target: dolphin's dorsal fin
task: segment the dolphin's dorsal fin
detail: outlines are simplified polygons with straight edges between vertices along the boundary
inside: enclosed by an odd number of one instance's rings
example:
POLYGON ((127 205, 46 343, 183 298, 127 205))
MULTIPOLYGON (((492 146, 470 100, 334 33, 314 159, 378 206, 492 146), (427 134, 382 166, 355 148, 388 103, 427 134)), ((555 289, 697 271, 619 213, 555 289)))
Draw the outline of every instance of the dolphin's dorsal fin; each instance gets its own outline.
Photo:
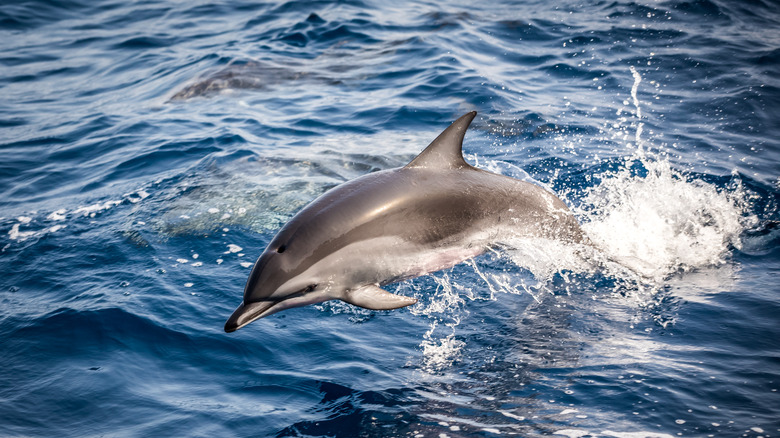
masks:
POLYGON ((462 144, 467 129, 477 113, 475 110, 462 116, 454 122, 447 128, 414 159, 405 167, 410 168, 418 167, 429 168, 459 169, 471 166, 464 159, 462 153, 462 144))

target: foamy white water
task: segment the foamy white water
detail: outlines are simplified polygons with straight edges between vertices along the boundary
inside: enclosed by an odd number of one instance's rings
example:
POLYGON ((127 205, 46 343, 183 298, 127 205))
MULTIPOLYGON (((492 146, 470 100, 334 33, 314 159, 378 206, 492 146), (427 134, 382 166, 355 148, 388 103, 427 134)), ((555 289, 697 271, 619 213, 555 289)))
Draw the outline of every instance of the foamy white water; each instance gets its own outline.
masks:
MULTIPOLYGON (((423 307, 417 306, 412 313, 432 319, 421 345, 426 364, 430 370, 438 370, 451 364, 465 345, 455 338, 461 314, 467 313, 467 300, 494 299, 501 294, 528 294, 539 303, 555 278, 561 278, 565 284, 588 280, 598 275, 611 279, 617 292, 630 297, 634 305, 643 306, 653 302, 653 295, 664 287, 673 277, 701 269, 718 268, 728 262, 732 248, 740 248, 742 234, 757 223, 757 218, 749 213, 748 198, 736 176, 727 190, 673 168, 665 156, 647 149, 653 139, 643 139, 642 106, 637 94, 642 76, 631 66, 634 82, 631 89, 634 117, 632 121, 620 115, 612 129, 621 132, 627 154, 620 169, 590 176, 597 183, 578 194, 567 193, 568 197, 580 199, 572 208, 591 244, 575 245, 541 239, 512 239, 502 242, 505 246, 491 254, 529 273, 530 277, 513 272, 483 273, 474 261, 466 261, 483 283, 474 287, 488 289, 490 297, 476 297, 472 290, 459 285, 445 273, 433 274, 437 287, 431 302, 423 307), (627 129, 634 129, 634 136, 625 135, 627 129)), ((469 158, 483 168, 551 188, 536 181, 520 168, 497 160, 480 160, 478 156, 469 158)))

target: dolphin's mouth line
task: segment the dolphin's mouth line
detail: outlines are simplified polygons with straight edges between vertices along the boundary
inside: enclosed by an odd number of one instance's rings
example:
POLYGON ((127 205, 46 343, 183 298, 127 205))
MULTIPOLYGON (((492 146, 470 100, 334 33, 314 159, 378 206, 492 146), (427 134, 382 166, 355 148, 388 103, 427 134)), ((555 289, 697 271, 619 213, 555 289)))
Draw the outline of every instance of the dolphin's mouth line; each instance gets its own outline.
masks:
POLYGON ((226 332, 232 332, 264 316, 268 315, 270 311, 284 302, 294 299, 303 297, 316 289, 317 285, 313 284, 306 287, 295 293, 279 298, 267 298, 252 302, 247 304, 243 303, 236 309, 226 323, 224 328, 226 332))
POLYGON ((276 304, 280 303, 284 301, 292 299, 301 297, 313 291, 317 286, 317 284, 307 286, 299 291, 281 298, 265 298, 254 302, 270 302, 276 304))
POLYGON ((248 310, 252 304, 263 304, 261 303, 253 303, 248 306, 242 303, 233 313, 226 323, 224 329, 228 333, 235 331, 259 318, 262 314, 275 305, 273 304, 257 309, 248 310))

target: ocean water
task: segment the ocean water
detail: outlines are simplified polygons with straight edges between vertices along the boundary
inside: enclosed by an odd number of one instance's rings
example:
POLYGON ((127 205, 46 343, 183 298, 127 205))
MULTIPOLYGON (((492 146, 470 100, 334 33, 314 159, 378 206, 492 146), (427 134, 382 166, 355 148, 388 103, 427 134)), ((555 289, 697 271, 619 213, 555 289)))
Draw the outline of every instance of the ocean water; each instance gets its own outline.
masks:
POLYGON ((780 7, 770 0, 443 2, 304 1, 256 2, 32 0, 0 4, 0 378, 0 436, 170 436, 373 437, 558 436, 573 437, 780 436, 780 7), (467 159, 479 167, 539 183, 569 203, 595 247, 574 248, 552 242, 519 240, 450 269, 387 287, 391 291, 419 298, 416 306, 389 312, 372 312, 335 302, 284 311, 226 335, 222 325, 240 301, 251 266, 278 229, 310 200, 338 184, 366 173, 405 165, 455 118, 472 109, 480 112, 464 142, 467 159))

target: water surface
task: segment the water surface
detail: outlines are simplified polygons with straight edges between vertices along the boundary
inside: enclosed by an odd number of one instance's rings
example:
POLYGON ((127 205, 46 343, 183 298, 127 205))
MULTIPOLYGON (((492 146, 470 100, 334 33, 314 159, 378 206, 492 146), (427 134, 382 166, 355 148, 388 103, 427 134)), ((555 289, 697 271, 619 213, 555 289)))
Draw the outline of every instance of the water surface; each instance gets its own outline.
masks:
POLYGON ((545 436, 777 436, 780 432, 779 216, 780 170, 780 12, 768 1, 568 2, 302 2, 70 2, 36 1, 0 5, 0 266, 0 431, 2 436, 545 436), (389 287, 391 291, 419 298, 416 306, 391 312, 370 312, 337 302, 286 311, 226 335, 222 325, 239 302, 251 265, 279 228, 318 194, 357 176, 406 164, 455 118, 472 109, 480 112, 464 143, 467 159, 481 168, 540 183, 566 200, 597 247, 591 251, 536 241, 521 241, 447 270, 389 287))

